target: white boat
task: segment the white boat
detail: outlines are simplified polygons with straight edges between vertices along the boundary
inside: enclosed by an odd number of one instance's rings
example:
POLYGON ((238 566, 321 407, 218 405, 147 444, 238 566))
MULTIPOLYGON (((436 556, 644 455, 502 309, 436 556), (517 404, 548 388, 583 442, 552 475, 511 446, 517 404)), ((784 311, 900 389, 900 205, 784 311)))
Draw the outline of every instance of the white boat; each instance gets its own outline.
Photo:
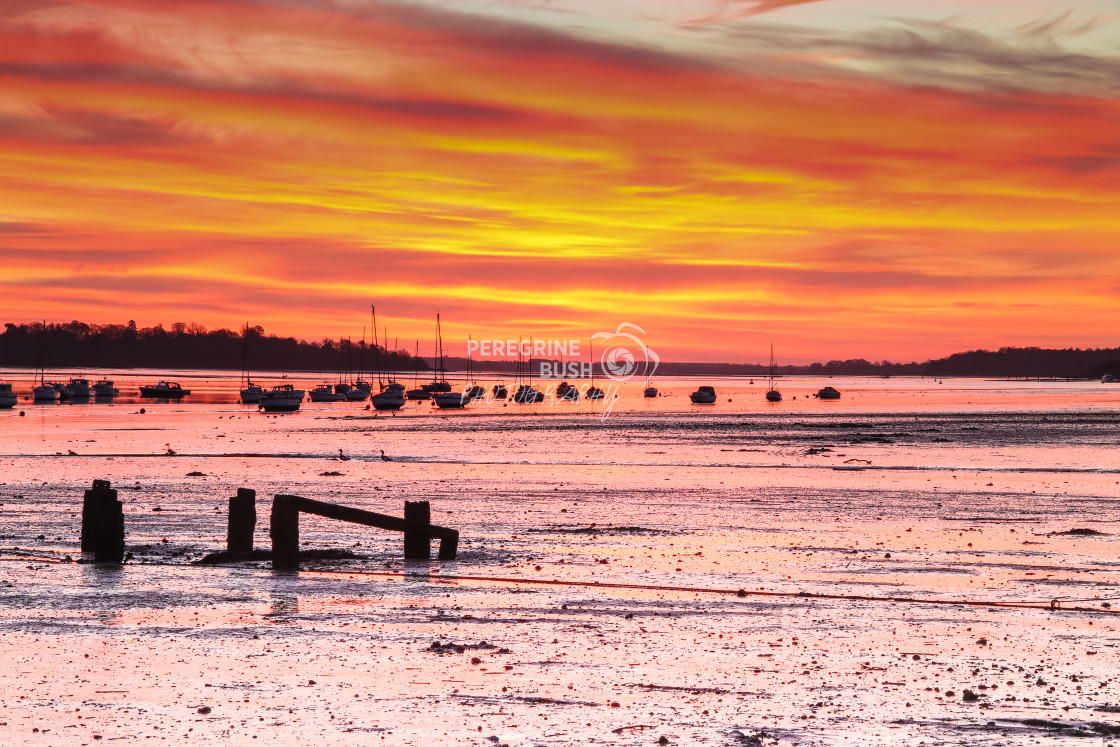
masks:
POLYGON ((259 404, 265 393, 264 387, 247 380, 247 386, 240 390, 240 402, 243 404, 259 404))
POLYGON ((372 388, 371 383, 361 380, 357 380, 345 393, 345 397, 346 401, 363 401, 369 398, 371 394, 372 388))
POLYGON ((44 382, 33 388, 33 399, 38 402, 51 401, 57 402, 60 398, 60 391, 52 384, 44 382))
POLYGON ((66 396, 71 399, 87 399, 91 397, 92 393, 90 383, 88 379, 80 378, 71 378, 68 383, 64 386, 66 396))
POLYGON ((770 402, 778 402, 782 400, 782 396, 775 386, 775 363, 773 353, 773 345, 771 345, 771 353, 769 374, 768 381, 768 389, 765 395, 766 400, 770 402))
POLYGON ((371 394, 370 401, 374 409, 380 411, 393 411, 401 409, 407 401, 404 384, 391 380, 386 384, 382 384, 382 368, 380 354, 381 348, 378 337, 375 306, 371 304, 371 316, 373 325, 375 362, 378 384, 380 389, 378 393, 371 394))
POLYGON ((282 384, 265 391, 258 406, 262 410, 266 412, 289 412, 298 410, 305 394, 304 390, 296 389, 292 384, 282 384))
POLYGON ((337 402, 345 400, 345 395, 340 393, 335 392, 333 386, 328 383, 323 383, 311 389, 307 396, 311 402, 319 403, 320 402, 337 402))
POLYGON ((713 387, 707 385, 698 387, 698 389, 690 394, 691 402, 695 404, 715 404, 717 396, 713 387))
POLYGON ((106 379, 100 379, 92 385, 93 395, 98 398, 106 398, 118 396, 120 394, 119 389, 116 388, 113 381, 106 379))
POLYGON ((45 382, 46 321, 43 322, 42 335, 40 341, 40 348, 36 373, 39 379, 39 385, 33 387, 33 399, 37 402, 59 401, 61 394, 61 390, 53 383, 45 382))
POLYGON ((242 332, 243 342, 243 360, 242 387, 239 393, 239 400, 241 404, 259 405, 260 402, 265 392, 264 388, 259 385, 252 382, 249 370, 248 357, 248 344, 251 327, 246 321, 242 332))
POLYGON ((14 407, 18 401, 18 396, 13 392, 12 384, 0 382, 0 408, 5 409, 14 407))

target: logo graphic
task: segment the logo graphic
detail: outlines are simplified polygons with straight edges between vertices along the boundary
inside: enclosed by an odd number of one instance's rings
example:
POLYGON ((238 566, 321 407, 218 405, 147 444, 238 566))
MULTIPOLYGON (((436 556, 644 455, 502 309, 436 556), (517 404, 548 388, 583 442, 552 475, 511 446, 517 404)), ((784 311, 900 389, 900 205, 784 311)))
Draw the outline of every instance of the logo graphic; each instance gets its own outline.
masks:
POLYGON ((601 366, 605 376, 612 380, 621 382, 636 378, 647 380, 654 374, 659 364, 659 356, 644 343, 645 331, 632 323, 622 322, 614 333, 600 332, 592 336, 592 341, 606 343, 605 348, 600 359, 601 366))

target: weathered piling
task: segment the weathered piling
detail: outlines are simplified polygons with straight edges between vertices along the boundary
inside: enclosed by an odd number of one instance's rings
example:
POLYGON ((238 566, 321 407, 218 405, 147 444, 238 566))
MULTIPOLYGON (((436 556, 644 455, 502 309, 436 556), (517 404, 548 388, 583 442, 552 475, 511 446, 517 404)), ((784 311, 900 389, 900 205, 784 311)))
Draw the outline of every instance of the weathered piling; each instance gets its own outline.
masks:
POLYGON ((459 533, 455 530, 430 524, 430 505, 426 502, 406 502, 406 518, 401 518, 291 495, 276 495, 273 502, 270 531, 273 547, 273 568, 298 568, 299 562, 299 512, 308 513, 332 519, 406 533, 406 557, 418 559, 430 557, 430 540, 437 537, 440 541, 439 560, 452 560, 456 558, 459 533), (409 544, 409 535, 424 539, 422 549, 419 542, 409 544))
MULTIPOLYGON (((418 559, 429 560, 431 551, 431 539, 429 535, 413 531, 405 530, 404 535, 404 559, 418 559)), ((430 525, 431 521, 430 503, 426 501, 406 501, 404 505, 404 520, 430 525)))
POLYGON ((117 491, 110 488, 110 482, 105 480, 94 480, 92 488, 85 491, 83 502, 82 529, 80 544, 82 552, 92 552, 96 563, 122 563, 124 558, 124 530, 123 507, 117 496, 117 491))
POLYGON ((238 488, 237 495, 229 499, 227 538, 227 552, 252 552, 254 545, 254 534, 257 517, 255 505, 256 490, 244 488, 238 488))
POLYGON ((299 544, 299 509, 296 503, 301 500, 298 496, 276 495, 273 502, 270 520, 270 534, 272 542, 273 554, 273 568, 298 568, 299 564, 298 552, 299 544))

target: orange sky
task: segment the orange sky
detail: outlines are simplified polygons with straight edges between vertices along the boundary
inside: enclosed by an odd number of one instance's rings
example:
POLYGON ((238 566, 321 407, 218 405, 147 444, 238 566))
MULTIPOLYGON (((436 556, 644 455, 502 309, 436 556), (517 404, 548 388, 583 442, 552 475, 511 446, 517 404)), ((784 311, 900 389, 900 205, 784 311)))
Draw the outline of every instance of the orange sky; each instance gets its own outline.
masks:
POLYGON ((849 358, 921 360, 967 349, 1008 345, 1115 346, 1116 299, 1120 296, 1120 141, 1119 60, 1111 50, 1120 21, 1103 0, 1063 14, 1036 2, 995 2, 976 12, 957 2, 916 3, 900 18, 897 4, 837 0, 616 3, 463 0, 437 3, 112 0, 82 3, 15 0, 0 18, 0 321, 189 322, 236 329, 245 321, 304 338, 360 336, 371 302, 404 348, 431 340, 439 310, 450 352, 462 355, 464 338, 587 337, 627 321, 644 328, 662 360, 764 360, 773 341, 782 363, 849 358))

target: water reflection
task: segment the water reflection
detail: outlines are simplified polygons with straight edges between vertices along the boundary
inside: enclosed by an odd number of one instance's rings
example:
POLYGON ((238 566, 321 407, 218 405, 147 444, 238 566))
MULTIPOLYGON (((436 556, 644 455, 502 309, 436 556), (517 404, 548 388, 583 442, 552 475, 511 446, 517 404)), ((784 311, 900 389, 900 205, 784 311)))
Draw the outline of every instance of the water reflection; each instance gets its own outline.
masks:
POLYGON ((271 595, 271 611, 263 616, 279 624, 288 624, 294 621, 291 618, 299 614, 299 598, 297 594, 286 592, 273 592, 271 595))
POLYGON ((97 564, 93 563, 86 563, 81 565, 81 579, 84 584, 95 589, 97 593, 90 598, 94 600, 93 619, 105 626, 115 626, 121 624, 122 618, 121 613, 115 602, 116 594, 122 587, 124 574, 122 566, 110 563, 97 564))

